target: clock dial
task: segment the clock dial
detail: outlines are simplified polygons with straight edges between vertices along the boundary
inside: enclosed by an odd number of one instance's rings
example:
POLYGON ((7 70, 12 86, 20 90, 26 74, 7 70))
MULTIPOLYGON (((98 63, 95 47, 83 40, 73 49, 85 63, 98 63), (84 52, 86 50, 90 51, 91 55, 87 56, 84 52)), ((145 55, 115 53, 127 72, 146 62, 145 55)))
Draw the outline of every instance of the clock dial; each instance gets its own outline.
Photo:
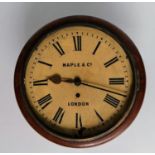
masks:
POLYGON ((134 87, 132 66, 126 52, 114 37, 105 32, 94 27, 78 25, 80 26, 70 26, 59 29, 46 35, 33 49, 26 65, 24 81, 25 81, 25 90, 28 101, 37 118, 51 131, 57 135, 68 138, 86 139, 87 138, 99 136, 100 134, 104 134, 116 127, 118 123, 131 105, 130 100, 130 96, 134 87))

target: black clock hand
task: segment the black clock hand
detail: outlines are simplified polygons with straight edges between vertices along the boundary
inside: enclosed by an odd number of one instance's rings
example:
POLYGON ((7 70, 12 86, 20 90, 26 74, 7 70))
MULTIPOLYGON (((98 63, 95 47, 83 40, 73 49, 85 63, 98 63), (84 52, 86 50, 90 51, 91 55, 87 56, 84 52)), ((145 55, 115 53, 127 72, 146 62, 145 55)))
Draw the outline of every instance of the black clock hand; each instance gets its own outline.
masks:
POLYGON ((74 82, 74 84, 78 86, 82 84, 83 85, 97 89, 101 90, 115 94, 125 97, 127 97, 127 95, 120 93, 107 89, 103 88, 103 86, 101 87, 93 85, 87 82, 83 82, 79 79, 81 78, 75 77, 75 79, 74 80, 72 79, 65 79, 61 81, 66 82, 73 83, 74 82))
POLYGON ((74 79, 72 78, 62 78, 59 74, 55 74, 47 78, 49 79, 49 80, 56 84, 58 84, 62 82, 73 83, 78 86, 81 84, 81 81, 79 77, 75 77, 74 79))
POLYGON ((86 86, 94 88, 108 92, 119 95, 125 97, 127 97, 127 95, 113 91, 103 88, 86 83, 82 82, 81 83, 81 84, 86 86))
POLYGON ((83 85, 97 89, 101 90, 115 94, 125 97, 127 97, 127 95, 120 93, 119 93, 115 91, 103 88, 103 85, 102 87, 96 86, 87 82, 82 82, 80 78, 78 77, 73 78, 75 79, 69 78, 62 78, 59 74, 55 74, 50 77, 48 77, 48 79, 56 84, 58 84, 62 82, 73 83, 77 86, 82 85, 83 85))
POLYGON ((56 84, 58 84, 62 82, 62 81, 65 82, 70 83, 74 83, 75 80, 71 78, 62 78, 59 74, 55 74, 47 78, 49 80, 56 84))

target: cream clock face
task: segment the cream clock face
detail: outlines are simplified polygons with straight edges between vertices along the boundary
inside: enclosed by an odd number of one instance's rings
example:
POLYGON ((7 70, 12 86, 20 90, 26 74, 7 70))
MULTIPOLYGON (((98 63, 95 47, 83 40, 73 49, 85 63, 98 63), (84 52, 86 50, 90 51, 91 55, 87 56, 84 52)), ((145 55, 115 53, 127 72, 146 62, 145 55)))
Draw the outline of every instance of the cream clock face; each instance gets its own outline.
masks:
POLYGON ((95 28, 87 26, 69 26, 57 30, 54 32, 50 33, 44 37, 34 49, 26 65, 25 78, 25 88, 28 101, 31 107, 40 121, 50 130, 57 135, 68 138, 72 138, 83 139, 98 136, 102 133, 103 134, 116 127, 118 123, 126 112, 126 109, 130 106, 129 99, 133 85, 133 74, 131 64, 125 51, 115 39, 107 33, 95 28))

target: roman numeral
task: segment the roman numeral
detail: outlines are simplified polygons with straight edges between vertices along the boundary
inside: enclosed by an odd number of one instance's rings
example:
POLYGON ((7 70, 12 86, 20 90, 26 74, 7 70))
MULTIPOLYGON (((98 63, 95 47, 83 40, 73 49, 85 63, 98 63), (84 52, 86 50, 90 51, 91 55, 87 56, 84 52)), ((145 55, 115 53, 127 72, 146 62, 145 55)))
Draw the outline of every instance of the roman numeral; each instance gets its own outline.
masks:
POLYGON ((100 41, 99 41, 96 46, 92 54, 95 55, 95 54, 101 43, 100 41))
POLYGON ((118 58, 116 57, 113 58, 108 61, 109 62, 104 63, 104 65, 106 68, 118 61, 118 58))
POLYGON ((77 112, 75 115, 75 127, 78 128, 82 128, 82 123, 81 114, 80 116, 77 112))
POLYGON ((38 63, 40 63, 44 65, 46 65, 50 67, 52 67, 52 64, 50 64, 46 62, 40 61, 39 59, 38 63))
POLYGON ((41 86, 48 85, 48 80, 46 78, 45 80, 41 80, 33 81, 33 86, 41 86))
POLYGON ((109 78, 109 84, 114 85, 119 85, 124 84, 124 78, 109 78))
POLYGON ((105 122, 104 121, 100 114, 95 110, 94 110, 96 115, 100 120, 101 122, 105 122))
POLYGON ((53 118, 54 121, 60 124, 61 124, 61 122, 65 112, 63 109, 64 108, 59 107, 56 113, 53 118))
POLYGON ((43 110, 46 106, 47 108, 47 104, 48 105, 52 102, 52 98, 50 94, 47 95, 43 97, 37 101, 38 103, 41 107, 43 110))
POLYGON ((65 53, 63 49, 59 43, 60 42, 55 42, 57 43, 52 44, 54 48, 58 51, 60 55, 64 55, 65 53))
POLYGON ((81 47, 81 36, 73 36, 74 45, 75 51, 81 51, 82 50, 81 47))
POLYGON ((120 102, 121 101, 117 99, 108 94, 107 94, 105 98, 104 97, 104 101, 116 108, 120 102))

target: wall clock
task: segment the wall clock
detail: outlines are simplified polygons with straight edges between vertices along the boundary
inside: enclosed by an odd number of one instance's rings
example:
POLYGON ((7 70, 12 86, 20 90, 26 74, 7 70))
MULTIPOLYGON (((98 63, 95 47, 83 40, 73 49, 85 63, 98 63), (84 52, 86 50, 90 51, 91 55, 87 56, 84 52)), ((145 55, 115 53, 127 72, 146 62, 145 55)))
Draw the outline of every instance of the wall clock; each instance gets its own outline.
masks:
POLYGON ((136 116, 141 106, 144 95, 146 82, 144 66, 140 54, 132 41, 119 29, 110 23, 98 18, 87 16, 70 16, 52 22, 42 28, 30 38, 24 47, 18 59, 15 71, 15 76, 14 80, 15 92, 18 104, 24 116, 29 123, 36 131, 49 140, 59 144, 71 147, 88 147, 98 145, 106 142, 117 136, 129 126, 136 116))

